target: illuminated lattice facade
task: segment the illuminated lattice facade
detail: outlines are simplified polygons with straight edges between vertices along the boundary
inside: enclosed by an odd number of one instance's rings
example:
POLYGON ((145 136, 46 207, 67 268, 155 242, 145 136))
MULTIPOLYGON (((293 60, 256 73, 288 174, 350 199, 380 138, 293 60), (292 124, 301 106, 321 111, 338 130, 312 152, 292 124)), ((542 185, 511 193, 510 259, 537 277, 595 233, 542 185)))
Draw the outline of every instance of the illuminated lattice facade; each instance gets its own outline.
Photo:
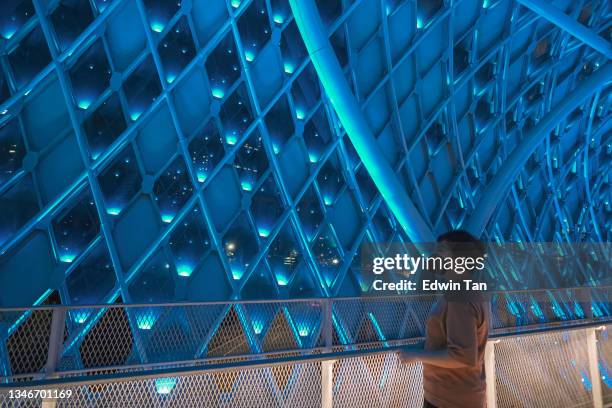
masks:
MULTIPOLYGON (((357 295, 367 288, 355 271, 359 263, 357 252, 362 242, 411 241, 386 204, 347 135, 312 64, 289 3, 283 0, 255 1, 193 0, 174 2, 141 0, 71 1, 22 0, 1 4, 0 159, 0 306, 58 301, 67 304, 180 301, 357 295)), ((582 83, 608 67, 606 57, 514 1, 325 1, 319 1, 319 11, 337 58, 372 134, 431 234, 462 226, 479 211, 479 201, 512 151, 582 83)), ((556 119, 495 204, 493 216, 481 221, 490 239, 533 241, 609 241, 612 233, 610 191, 610 94, 603 81, 567 114, 556 119)), ((610 39, 610 7, 607 1, 556 1, 556 6, 606 39, 610 39)))

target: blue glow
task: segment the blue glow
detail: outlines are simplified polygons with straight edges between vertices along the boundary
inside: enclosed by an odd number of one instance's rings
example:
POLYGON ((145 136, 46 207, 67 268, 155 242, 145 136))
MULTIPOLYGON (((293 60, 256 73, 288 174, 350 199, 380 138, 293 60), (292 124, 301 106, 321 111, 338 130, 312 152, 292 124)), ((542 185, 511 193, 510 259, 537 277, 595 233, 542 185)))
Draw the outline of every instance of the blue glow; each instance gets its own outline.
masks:
POLYGON ((8 30, 3 32, 2 36, 7 40, 8 40, 13 37, 14 33, 15 35, 16 30, 12 29, 8 29, 8 30))
POLYGON ((423 28, 424 23, 422 17, 417 17, 416 22, 416 28, 419 29, 423 28))
POLYGON ((68 263, 72 263, 76 257, 76 255, 72 254, 64 254, 59 257, 60 262, 68 263))
POLYGON ((604 315, 604 313, 597 302, 593 302, 591 307, 592 313, 593 311, 593 316, 598 317, 603 317, 604 315))
POLYGON ((579 303, 575 301, 574 304, 574 311, 576 316, 581 319, 585 317, 585 314, 582 308, 579 303))
POLYGON ((241 184, 242 189, 245 191, 252 191, 253 187, 252 183, 248 181, 242 181, 241 184))
POLYGON ((612 388, 612 377, 609 376, 607 368, 607 365, 600 361, 598 365, 599 365, 600 373, 602 373, 601 378, 605 384, 608 388, 612 388))
POLYGON ((481 6, 485 9, 489 7, 489 0, 483 0, 483 5, 481 6))
POLYGON ((71 313, 73 322, 77 323, 78 324, 82 324, 86 321, 90 314, 90 311, 86 309, 79 309, 71 311, 71 313))
POLYGON ((193 271, 193 267, 191 265, 187 264, 179 264, 176 266, 177 274, 182 277, 190 277, 193 271))
POLYGON ((78 102, 77 105, 80 109, 86 110, 91 105, 91 101, 87 100, 82 100, 78 102))
POLYGON ((303 110, 299 108, 296 108, 296 118, 299 120, 303 120, 305 118, 305 114, 303 110))
POLYGON ((253 329, 256 335, 257 334, 261 334, 261 333, 263 330, 264 325, 262 321, 258 320, 253 320, 252 323, 253 329))
POLYGON ((155 380, 156 393, 160 394, 165 395, 170 394, 177 382, 177 378, 171 377, 167 378, 159 378, 155 380))
POLYGON ((169 73, 166 77, 166 81, 169 83, 171 83, 176 79, 176 75, 174 74, 169 73))
POLYGON ((235 145, 237 142, 237 136, 234 134, 227 134, 226 137, 226 143, 230 145, 235 145))
POLYGON ((157 22, 152 22, 150 26, 151 26, 151 29, 155 32, 160 33, 163 31, 164 27, 165 26, 161 23, 157 22))
POLYGON ((281 24, 284 22, 284 18, 283 16, 279 14, 276 14, 273 16, 273 20, 275 23, 280 25, 281 24))
POLYGON ((333 204, 333 199, 328 195, 324 195, 323 197, 324 203, 325 205, 330 206, 333 204))
POLYGON ((273 151, 276 155, 277 154, 280 152, 280 147, 275 143, 272 144, 273 151))
POLYGON ((253 61, 255 56, 253 52, 251 51, 245 51, 245 58, 247 62, 251 62, 253 61))
POLYGON ((557 317, 562 319, 566 321, 568 317, 561 306, 557 301, 557 300, 553 298, 553 295, 549 294, 550 299, 551 297, 552 309, 553 311, 557 317))
POLYGON ((258 227, 258 235, 263 238, 267 238, 270 234, 270 230, 264 227, 258 227))
POLYGON ((340 326, 336 318, 335 314, 332 313, 332 317, 333 325, 340 340, 341 344, 348 344, 348 340, 346 336, 340 326))
POLYGON ((240 0, 231 0, 231 2, 230 3, 233 8, 238 8, 240 6, 241 2, 240 0))
POLYGON ((222 89, 218 88, 213 88, 211 92, 212 92, 213 97, 218 98, 216 99, 221 99, 223 98, 225 93, 224 92, 222 89))
POLYGON ((115 215, 115 216, 120 214, 121 213, 121 209, 117 207, 110 207, 106 209, 107 213, 107 214, 111 215, 115 215))
POLYGON ((369 286, 362 277, 358 277, 359 285, 362 292, 367 292, 369 288, 369 286))
POLYGON ((541 320, 545 320, 545 318, 544 314, 539 305, 535 299, 532 299, 532 303, 531 308, 532 312, 541 320))
POLYGON ((380 339, 380 340, 384 341, 387 339, 386 338, 381 329, 376 319, 372 313, 370 311, 368 314, 373 325, 380 339))
POLYGON ((8 40, 9 40, 14 36, 17 31, 17 27, 11 26, 7 26, 9 27, 4 27, 4 29, 2 32, 2 36, 8 40))
POLYGON ((141 112, 134 112, 130 114, 130 118, 132 121, 136 121, 140 116, 143 113, 141 112))
POLYGON ((196 172, 196 175, 198 182, 203 183, 204 183, 208 175, 202 172, 196 172))
POLYGON ((592 384, 589 378, 589 377, 584 370, 580 369, 581 381, 585 390, 590 391, 591 391, 592 387, 592 384))
POLYGON ((286 62, 283 64, 284 72, 287 74, 291 74, 293 73, 295 69, 294 65, 288 62, 286 62))
POLYGON ((279 272, 278 272, 274 275, 276 276, 277 284, 280 286, 286 286, 288 283, 288 278, 281 273, 279 272))
POLYGON ((310 333, 310 329, 306 323, 304 322, 300 323, 298 323, 297 326, 298 333, 300 337, 307 337, 310 333))
POLYGON ((152 310, 147 310, 137 314, 136 317, 137 327, 142 330, 150 330, 154 325, 158 317, 156 312, 152 310))
POLYGON ((240 267, 234 266, 232 266, 231 269, 232 276, 234 280, 240 280, 244 274, 244 269, 240 267))
POLYGON ((162 222, 165 223, 171 223, 174 218, 174 215, 170 214, 162 214, 161 217, 162 222))
POLYGON ((312 163, 317 163, 319 159, 318 155, 317 155, 314 153, 309 153, 309 161, 312 163))

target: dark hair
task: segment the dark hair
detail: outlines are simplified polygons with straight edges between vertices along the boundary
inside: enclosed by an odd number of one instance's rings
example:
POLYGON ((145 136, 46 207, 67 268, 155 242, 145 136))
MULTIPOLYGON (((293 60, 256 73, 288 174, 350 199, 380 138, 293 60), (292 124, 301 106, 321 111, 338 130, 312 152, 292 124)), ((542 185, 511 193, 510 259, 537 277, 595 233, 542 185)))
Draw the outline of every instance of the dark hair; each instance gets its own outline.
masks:
POLYGON ((443 242, 449 244, 450 249, 454 256, 468 256, 477 257, 485 255, 485 246, 483 242, 465 230, 457 229, 444 233, 437 238, 438 244, 443 242))

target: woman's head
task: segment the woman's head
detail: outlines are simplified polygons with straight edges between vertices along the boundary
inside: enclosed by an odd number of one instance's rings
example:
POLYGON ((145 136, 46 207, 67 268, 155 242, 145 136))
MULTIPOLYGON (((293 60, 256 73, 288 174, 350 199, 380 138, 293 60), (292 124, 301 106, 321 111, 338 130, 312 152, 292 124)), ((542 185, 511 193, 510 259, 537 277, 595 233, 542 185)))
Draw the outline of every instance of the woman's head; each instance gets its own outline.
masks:
POLYGON ((475 257, 484 256, 485 252, 485 246, 483 242, 465 230, 458 230, 453 230, 440 235, 436 241, 438 243, 437 247, 442 248, 450 254, 448 255, 452 257, 461 256, 470 256, 475 257))
MULTIPOLYGON (((452 230, 437 237, 436 255, 445 258, 451 258, 457 261, 463 261, 460 263, 464 266, 466 259, 470 259, 474 260, 481 259, 485 256, 485 247, 484 243, 465 230, 452 230)), ((454 271, 445 271, 452 274, 460 272, 454 271)), ((459 273, 463 274, 465 270, 459 273)))

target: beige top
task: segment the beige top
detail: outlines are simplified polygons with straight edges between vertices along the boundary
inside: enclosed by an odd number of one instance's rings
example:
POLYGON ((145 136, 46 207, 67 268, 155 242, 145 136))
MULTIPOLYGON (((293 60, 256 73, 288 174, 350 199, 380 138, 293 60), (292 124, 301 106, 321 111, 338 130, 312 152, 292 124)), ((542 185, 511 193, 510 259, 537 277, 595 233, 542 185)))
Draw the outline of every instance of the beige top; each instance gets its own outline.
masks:
POLYGON ((439 367, 423 363, 424 391, 424 396, 427 401, 439 408, 486 408, 486 390, 484 360, 485 347, 488 339, 490 313, 490 303, 481 299, 473 301, 450 301, 443 298, 433 306, 427 321, 425 349, 434 350, 446 347, 453 358, 470 366, 468 367, 453 369, 439 367))

